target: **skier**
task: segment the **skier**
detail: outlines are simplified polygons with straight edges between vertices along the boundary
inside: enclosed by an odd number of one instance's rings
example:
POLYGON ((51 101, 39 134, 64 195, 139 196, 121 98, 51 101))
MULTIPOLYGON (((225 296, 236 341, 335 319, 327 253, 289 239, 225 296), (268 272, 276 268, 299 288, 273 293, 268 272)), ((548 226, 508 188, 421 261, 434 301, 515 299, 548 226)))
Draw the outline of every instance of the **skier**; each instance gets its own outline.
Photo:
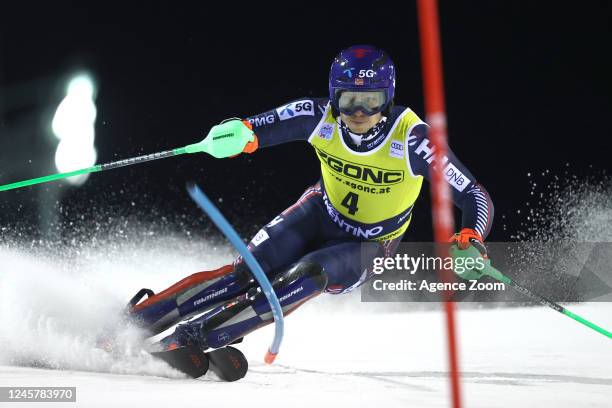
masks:
MULTIPOLYGON (((372 46, 358 44, 340 52, 331 65, 328 98, 301 98, 270 111, 247 118, 226 120, 212 129, 227 142, 236 143, 236 152, 252 153, 258 149, 297 140, 310 142, 321 164, 321 180, 307 189, 297 201, 262 228, 252 239, 248 247, 272 282, 285 314, 290 313, 307 300, 325 292, 333 294, 348 293, 373 276, 370 265, 373 258, 393 254, 409 226, 414 204, 420 192, 423 178, 429 179, 429 167, 435 164, 432 144, 428 138, 428 127, 410 108, 394 105, 395 67, 387 53, 372 46), (254 139, 245 145, 237 135, 247 131, 254 139), (375 243, 362 249, 362 242, 375 243)), ((222 347, 239 340, 248 333, 273 321, 270 307, 242 259, 214 270, 195 273, 157 294, 147 289, 141 290, 130 302, 129 316, 153 335, 198 314, 203 315, 177 326, 173 333, 159 342, 161 349, 170 350, 187 345, 195 345, 204 349, 222 347), (146 293, 149 298, 139 303, 146 293)), ((442 163, 455 205, 462 210, 462 229, 452 238, 462 249, 474 244, 481 252, 485 251, 483 241, 492 227, 493 206, 488 193, 450 150, 442 163)))

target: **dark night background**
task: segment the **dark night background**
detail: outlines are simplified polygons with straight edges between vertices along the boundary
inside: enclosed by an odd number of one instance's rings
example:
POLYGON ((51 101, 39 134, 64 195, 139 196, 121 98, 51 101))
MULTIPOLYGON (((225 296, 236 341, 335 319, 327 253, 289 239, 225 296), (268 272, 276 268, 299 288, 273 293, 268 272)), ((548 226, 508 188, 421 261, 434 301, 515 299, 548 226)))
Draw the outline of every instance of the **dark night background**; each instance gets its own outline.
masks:
MULTIPOLYGON (((327 93, 327 74, 332 59, 339 50, 355 43, 371 43, 388 51, 398 68, 396 103, 409 106, 424 118, 416 7, 414 2, 371 4, 366 8, 339 2, 320 6, 309 2, 247 5, 229 4, 226 9, 212 8, 209 2, 127 2, 115 5, 103 2, 1 4, 0 11, 0 178, 2 184, 54 171, 50 164, 30 153, 54 146, 47 127, 68 76, 80 68, 87 68, 98 82, 96 136, 98 163, 179 147, 202 139, 210 127, 227 117, 256 114, 302 96, 321 96, 327 93)), ((490 240, 507 240, 524 219, 516 212, 528 202, 531 185, 527 173, 576 174, 582 177, 596 177, 611 168, 611 8, 611 2, 440 1, 450 146, 492 195, 497 213, 490 240)), ((101 223, 120 215, 142 223, 154 218, 180 229, 184 225, 208 225, 184 192, 185 181, 197 180, 246 237, 297 199, 301 191, 318 179, 318 163, 307 143, 294 143, 258 151, 252 156, 221 160, 200 155, 170 159, 94 175, 81 188, 41 186, 1 193, 0 224, 36 235, 36 201, 47 188, 62 188, 62 220, 86 223, 89 218, 101 223), (74 217, 75 213, 85 214, 83 220, 74 217)), ((428 185, 423 191, 406 240, 431 240, 428 185)))

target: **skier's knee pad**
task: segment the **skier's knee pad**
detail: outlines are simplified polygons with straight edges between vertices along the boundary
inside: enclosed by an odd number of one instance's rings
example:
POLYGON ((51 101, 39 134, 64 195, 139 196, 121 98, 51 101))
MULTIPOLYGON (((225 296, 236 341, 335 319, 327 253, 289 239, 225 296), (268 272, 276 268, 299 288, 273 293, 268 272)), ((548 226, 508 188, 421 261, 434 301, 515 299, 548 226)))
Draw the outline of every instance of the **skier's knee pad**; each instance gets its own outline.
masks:
POLYGON ((321 294, 327 285, 327 277, 322 268, 319 264, 308 261, 300 261, 274 280, 273 286, 277 296, 285 314, 290 313, 308 300, 321 294))
POLYGON ((322 292, 325 288, 327 284, 327 277, 322 267, 317 263, 310 261, 300 261, 287 270, 286 272, 276 277, 273 282, 273 286, 276 290, 285 287, 291 287, 296 286, 295 290, 301 281, 307 282, 311 292, 322 292))

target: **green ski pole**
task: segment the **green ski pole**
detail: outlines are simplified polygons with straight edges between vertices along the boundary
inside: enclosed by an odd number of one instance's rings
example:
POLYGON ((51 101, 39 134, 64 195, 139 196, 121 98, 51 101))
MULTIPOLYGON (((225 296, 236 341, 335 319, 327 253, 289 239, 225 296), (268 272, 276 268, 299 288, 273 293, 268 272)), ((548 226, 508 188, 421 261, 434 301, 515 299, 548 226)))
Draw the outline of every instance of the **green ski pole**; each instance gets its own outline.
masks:
MULTIPOLYGON (((486 260, 484 268, 479 270, 481 273, 510 286, 514 289, 542 304, 547 306, 561 313, 607 337, 612 339, 612 333, 574 313, 566 309, 560 305, 532 291, 524 286, 513 281, 491 265, 490 260, 486 260)), ((451 253, 453 257, 472 257, 477 258, 481 256, 477 249, 473 247, 463 250, 458 249, 455 245, 451 249, 451 253)))
POLYGON ((188 153, 194 153, 205 152, 217 158, 227 157, 239 154, 243 151, 245 145, 255 141, 255 136, 249 125, 239 120, 232 120, 213 127, 205 139, 197 143, 174 149, 160 152, 97 165, 73 171, 53 174, 45 176, 3 185, 0 186, 0 191, 5 191, 67 178, 78 175, 99 172, 112 169, 180 155, 188 153))
POLYGON ((45 176, 7 184, 0 186, 0 191, 4 191, 21 188, 27 186, 39 184, 62 179, 78 175, 98 172, 145 162, 174 156, 186 153, 185 148, 175 149, 151 154, 107 163, 103 164, 99 164, 89 167, 73 171, 53 174, 45 176))

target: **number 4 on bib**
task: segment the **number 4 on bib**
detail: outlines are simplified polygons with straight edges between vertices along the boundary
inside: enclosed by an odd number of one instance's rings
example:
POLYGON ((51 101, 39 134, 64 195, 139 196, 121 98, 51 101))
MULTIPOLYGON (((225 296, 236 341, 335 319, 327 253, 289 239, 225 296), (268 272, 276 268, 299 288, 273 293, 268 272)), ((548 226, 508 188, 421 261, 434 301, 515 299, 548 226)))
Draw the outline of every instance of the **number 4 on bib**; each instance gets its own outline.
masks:
POLYGON ((358 210, 358 209, 357 205, 359 196, 355 193, 349 192, 345 197, 341 203, 343 206, 347 208, 350 215, 355 215, 355 214, 358 210))

